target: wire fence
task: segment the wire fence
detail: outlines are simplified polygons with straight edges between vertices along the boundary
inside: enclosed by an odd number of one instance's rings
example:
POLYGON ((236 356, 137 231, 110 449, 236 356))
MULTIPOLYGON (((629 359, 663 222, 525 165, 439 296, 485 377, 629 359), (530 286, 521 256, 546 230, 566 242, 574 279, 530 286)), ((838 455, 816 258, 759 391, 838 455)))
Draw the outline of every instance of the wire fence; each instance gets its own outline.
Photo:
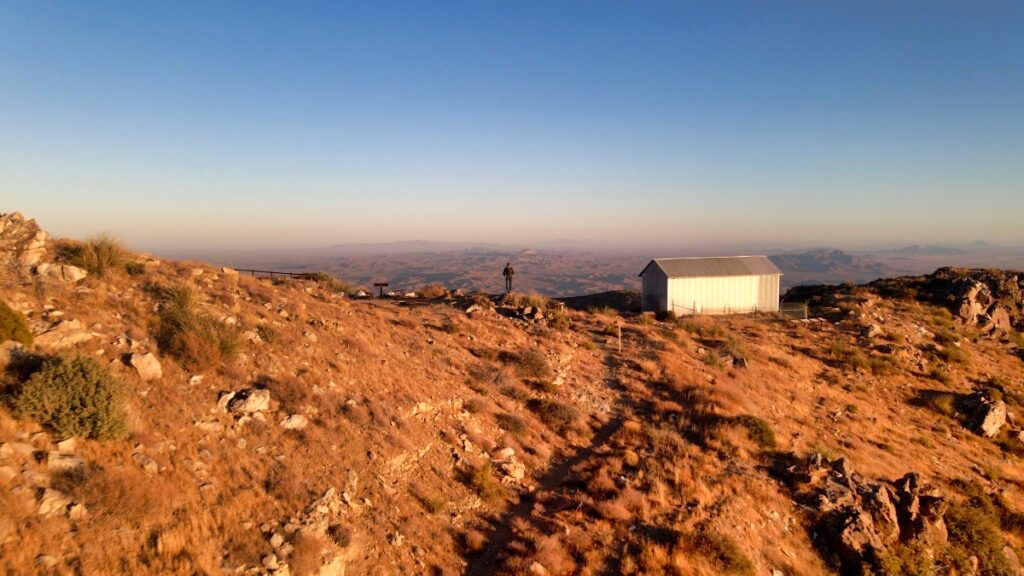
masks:
POLYGON ((738 314, 750 314, 762 312, 776 313, 785 318, 798 319, 807 319, 809 314, 807 302, 800 303, 781 303, 778 309, 766 309, 755 306, 747 307, 724 307, 716 308, 699 306, 695 303, 690 307, 673 304, 673 313, 677 316, 719 315, 738 314))

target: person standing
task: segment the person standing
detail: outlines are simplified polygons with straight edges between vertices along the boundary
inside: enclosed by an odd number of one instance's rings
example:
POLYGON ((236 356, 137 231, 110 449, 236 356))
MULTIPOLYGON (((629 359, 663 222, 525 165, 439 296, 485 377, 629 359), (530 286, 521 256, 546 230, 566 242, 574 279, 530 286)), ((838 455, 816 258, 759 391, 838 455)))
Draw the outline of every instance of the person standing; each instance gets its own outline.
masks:
POLYGON ((514 270, 510 262, 506 264, 502 274, 505 278, 505 284, 506 294, 511 293, 512 289, 512 282, 514 274, 514 270))

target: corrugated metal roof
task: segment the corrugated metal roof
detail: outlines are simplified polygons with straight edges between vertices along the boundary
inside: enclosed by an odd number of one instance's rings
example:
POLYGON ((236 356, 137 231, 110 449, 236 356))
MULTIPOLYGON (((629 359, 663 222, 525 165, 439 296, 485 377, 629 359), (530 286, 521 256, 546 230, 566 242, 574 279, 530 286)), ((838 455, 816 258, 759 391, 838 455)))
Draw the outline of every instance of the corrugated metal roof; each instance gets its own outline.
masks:
POLYGON ((651 261, 640 274, 641 275, 653 264, 659 266, 669 278, 692 277, 748 276, 753 275, 779 275, 783 273, 765 256, 736 256, 734 257, 711 257, 659 258, 651 261))

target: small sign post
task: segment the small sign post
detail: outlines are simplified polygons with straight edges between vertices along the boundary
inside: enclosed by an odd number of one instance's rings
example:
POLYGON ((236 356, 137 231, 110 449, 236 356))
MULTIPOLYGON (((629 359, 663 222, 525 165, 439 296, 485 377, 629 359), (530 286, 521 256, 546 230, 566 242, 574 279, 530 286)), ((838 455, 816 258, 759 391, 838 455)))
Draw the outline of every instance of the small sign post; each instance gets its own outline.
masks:
POLYGON ((383 288, 389 286, 389 282, 376 282, 372 285, 379 288, 379 297, 383 297, 383 288))

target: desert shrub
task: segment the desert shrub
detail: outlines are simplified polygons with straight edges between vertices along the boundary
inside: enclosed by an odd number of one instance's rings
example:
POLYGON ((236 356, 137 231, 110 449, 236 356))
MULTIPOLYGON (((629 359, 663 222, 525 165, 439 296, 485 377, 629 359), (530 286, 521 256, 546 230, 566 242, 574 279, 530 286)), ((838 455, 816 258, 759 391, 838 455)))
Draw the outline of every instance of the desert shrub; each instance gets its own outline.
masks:
POLYGON ((998 576, 1008 576, 1014 573, 1002 551, 1005 544, 999 530, 999 511, 990 497, 977 484, 958 483, 960 488, 966 492, 968 497, 966 502, 952 505, 944 516, 948 531, 950 544, 961 552, 959 556, 975 555, 978 559, 980 573, 998 576))
POLYGON ((527 422, 523 419, 514 415, 506 413, 503 413, 496 415, 495 419, 500 427, 513 434, 521 434, 527 431, 528 427, 527 422))
POLYGON ((858 348, 849 345, 837 340, 831 344, 828 352, 829 358, 837 365, 853 371, 868 369, 870 367, 870 363, 863 351, 858 348))
POLYGON ((428 513, 435 514, 443 510, 446 503, 446 501, 443 495, 430 493, 416 493, 415 497, 428 513))
POLYGON ((463 402, 463 407, 467 412, 477 414, 486 411, 487 407, 487 403, 483 399, 477 398, 472 398, 463 402))
POLYGON ((569 328, 569 320, 564 310, 564 306, 551 306, 546 313, 546 317, 548 322, 548 326, 554 330, 563 331, 569 328))
POLYGON ((921 391, 915 401, 919 405, 946 416, 953 416, 956 411, 956 407, 957 395, 953 393, 929 390, 927 391, 921 391))
POLYGON ((758 417, 751 415, 740 415, 733 420, 747 430, 748 438, 763 449, 776 449, 776 439, 774 431, 766 421, 758 417))
POLYGON ((744 345, 736 337, 729 335, 717 346, 721 353, 732 357, 736 359, 743 360, 747 359, 748 353, 744 345))
POLYGON ((878 560, 878 573, 882 576, 933 576, 936 572, 936 565, 933 551, 923 542, 918 540, 905 543, 900 543, 892 547, 888 552, 881 555, 878 560))
POLYGON ((529 399, 531 395, 528 389, 518 384, 510 383, 500 387, 500 392, 511 399, 523 402, 529 399))
POLYGON ((274 343, 278 338, 278 332, 274 327, 268 324, 262 324, 256 327, 256 331, 261 340, 268 343, 274 343))
POLYGON ((447 295, 447 291, 444 286, 436 283, 425 285, 421 290, 419 294, 425 298, 434 299, 445 297, 447 295))
POLYGON ((706 351, 702 359, 702 361, 709 367, 719 370, 725 370, 725 363, 722 357, 717 352, 711 351, 706 351))
POLYGON ((109 234, 101 234, 88 239, 81 244, 69 247, 66 255, 72 264, 84 269, 90 273, 99 276, 104 276, 113 271, 122 267, 127 256, 127 251, 121 242, 109 234))
POLYGON ((162 350, 176 358, 187 368, 194 370, 201 370, 224 364, 233 359, 240 349, 242 341, 238 331, 222 322, 200 311, 198 305, 198 295, 191 285, 181 282, 163 290, 161 296, 160 325, 157 335, 157 340, 162 350))
POLYGON ((312 576, 320 573, 323 551, 327 544, 324 537, 310 530, 300 530, 295 533, 292 552, 289 558, 289 567, 296 576, 312 576))
POLYGON ((929 377, 943 384, 948 385, 952 383, 952 377, 948 371, 942 368, 938 367, 933 367, 929 372, 929 377))
POLYGON ((145 274, 145 264, 138 262, 126 262, 125 265, 125 271, 131 276, 140 276, 145 274))
POLYGON ((454 335, 460 333, 461 329, 459 325, 450 317, 446 317, 441 325, 441 330, 449 334, 454 335))
POLYGON ((492 472, 492 466, 490 461, 486 461, 478 466, 472 467, 467 471, 466 476, 467 484, 477 492, 484 500, 493 501, 497 500, 504 496, 505 492, 504 488, 501 483, 497 480, 492 472))
POLYGON ((871 373, 877 376, 891 375, 897 373, 900 367, 898 360, 891 356, 880 356, 878 357, 872 357, 869 361, 871 373))
POLYGON ((503 362, 514 365, 517 375, 523 378, 543 379, 551 377, 551 370, 547 360, 542 353, 534 349, 527 349, 517 353, 504 352, 499 355, 503 362))
POLYGON ((19 312, 12 309, 4 302, 0 299, 0 343, 13 340, 27 346, 31 346, 33 339, 33 335, 27 324, 25 317, 19 312))
POLYGON ((967 353, 958 346, 951 345, 944 348, 938 352, 938 356, 950 364, 964 364, 968 363, 969 358, 967 353))
POLYGON ((316 272, 316 280, 321 287, 329 292, 334 293, 349 294, 357 291, 356 287, 325 272, 316 272))
POLYGON ((943 346, 952 346, 960 339, 950 330, 945 329, 935 330, 934 337, 934 342, 943 346))
POLYGON ((527 403, 527 407, 532 411, 548 426, 556 432, 563 433, 569 430, 579 417, 579 411, 573 407, 554 400, 544 399, 532 399, 527 403))
POLYGON ((52 430, 59 436, 65 438, 75 436, 98 439, 110 439, 122 436, 126 430, 126 418, 125 403, 127 392, 124 385, 110 374, 106 367, 92 358, 73 356, 69 357, 54 357, 47 359, 19 390, 14 402, 15 414, 20 417, 35 419, 52 430))
POLYGON ((543 309, 547 308, 549 303, 547 299, 536 292, 531 290, 522 300, 522 304, 526 306, 543 309))
POLYGON ((753 564, 734 541, 723 535, 708 531, 700 531, 688 540, 688 546, 691 551, 704 557, 722 574, 753 575, 755 571, 753 564))

